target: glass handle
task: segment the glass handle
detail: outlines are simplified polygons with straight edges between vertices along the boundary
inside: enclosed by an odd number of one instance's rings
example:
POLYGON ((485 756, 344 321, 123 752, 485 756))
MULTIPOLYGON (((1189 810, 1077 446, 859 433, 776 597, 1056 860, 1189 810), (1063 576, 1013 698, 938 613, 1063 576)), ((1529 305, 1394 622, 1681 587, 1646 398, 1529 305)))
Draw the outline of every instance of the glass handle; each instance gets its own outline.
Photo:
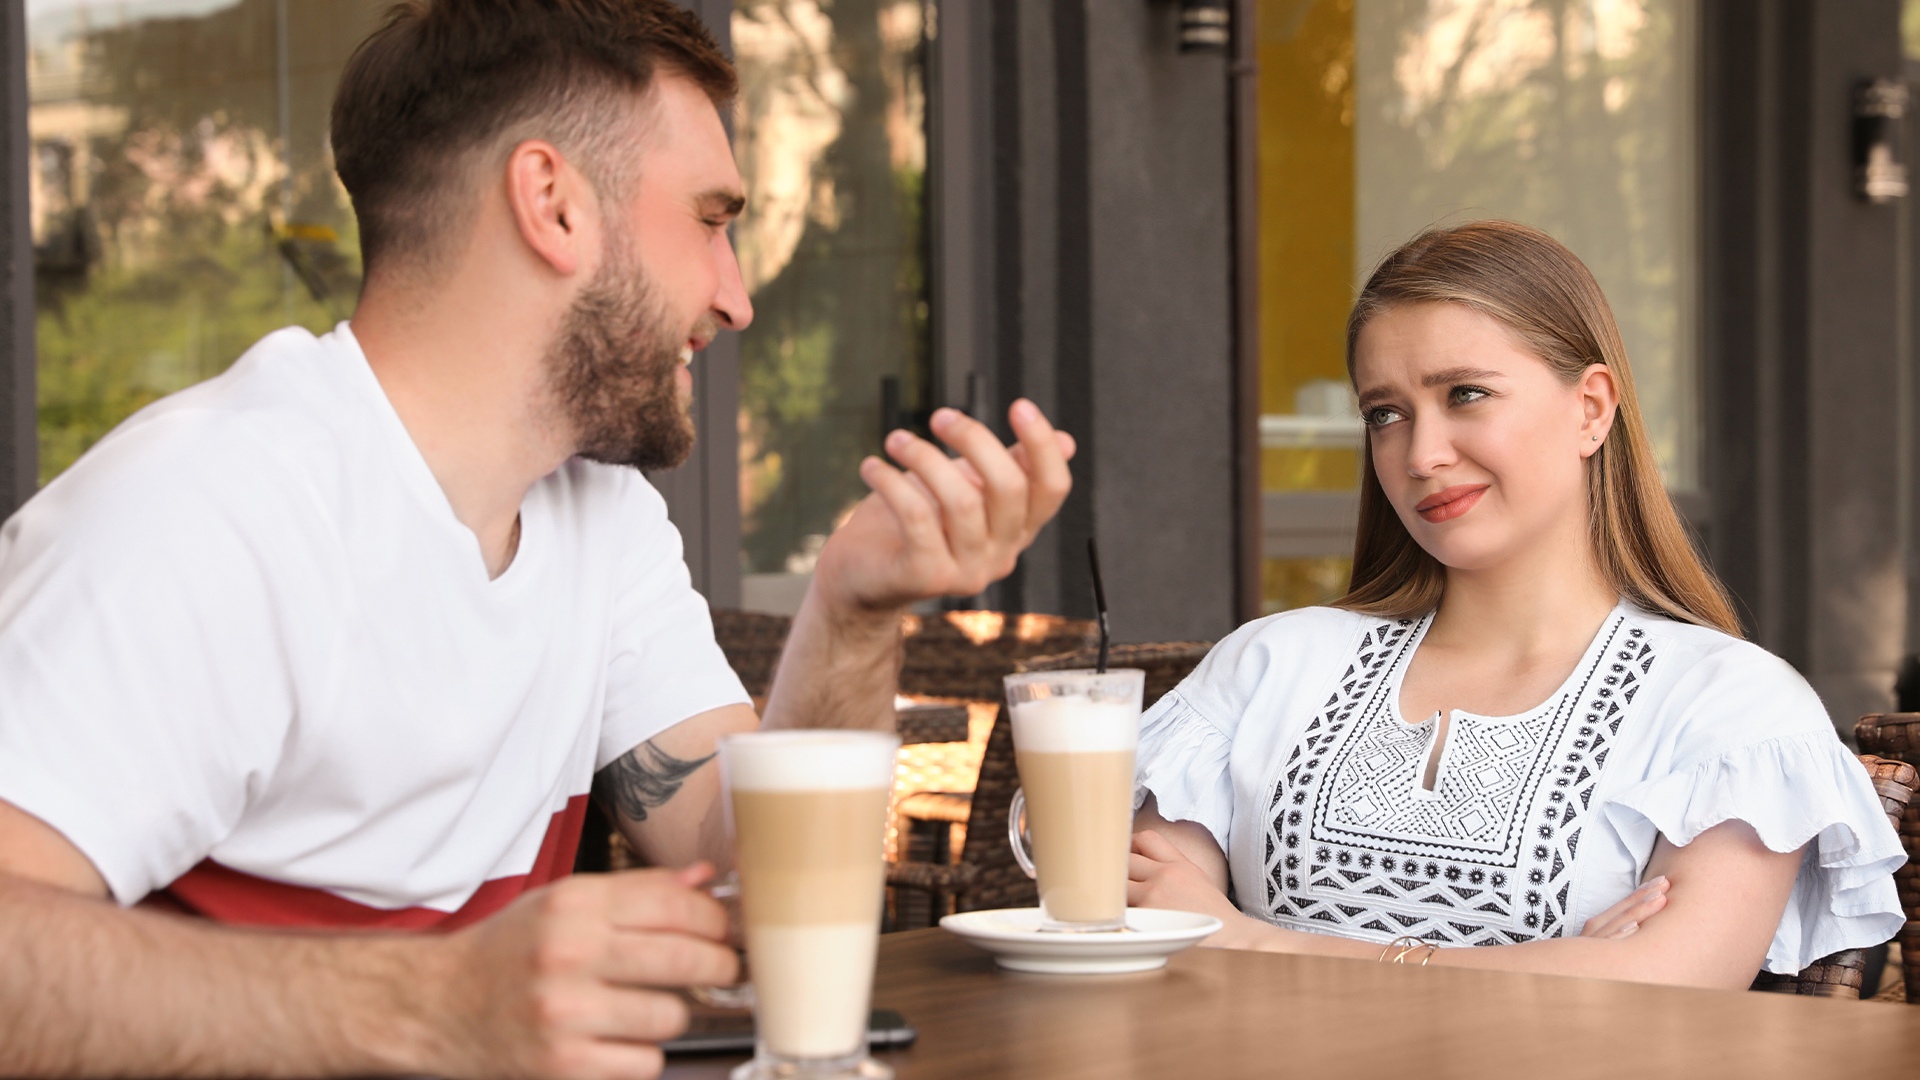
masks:
POLYGON ((733 986, 721 987, 688 987, 688 993, 697 1001, 710 1007, 725 1009, 749 1009, 754 1007, 755 1001, 752 984, 747 979, 747 958, 744 946, 744 930, 740 909, 740 889, 738 873, 728 874, 707 888, 707 893, 727 910, 729 918, 729 938, 739 957, 741 982, 733 986))
POLYGON ((1026 826, 1024 788, 1018 788, 1009 807, 1008 830, 1009 841, 1015 857, 1021 868, 1029 878, 1037 878, 1036 868, 1026 849, 1030 839, 1026 826))

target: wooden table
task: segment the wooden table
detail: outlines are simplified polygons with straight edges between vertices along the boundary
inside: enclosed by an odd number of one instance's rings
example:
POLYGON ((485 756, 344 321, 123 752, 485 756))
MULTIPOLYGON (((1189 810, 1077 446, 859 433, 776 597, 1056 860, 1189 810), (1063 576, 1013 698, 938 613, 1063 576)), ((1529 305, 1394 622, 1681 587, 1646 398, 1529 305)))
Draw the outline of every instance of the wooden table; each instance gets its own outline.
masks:
MULTIPOLYGON (((882 937, 874 1004, 899 1010, 921 1033, 912 1049, 879 1055, 904 1080, 928 1078, 1172 1078, 1187 1080, 1221 1077, 1392 1078, 1731 1078, 1920 1076, 1920 1006, 1807 998, 1754 992, 1689 990, 1586 979, 1388 965, 1362 961, 1204 949, 1187 949, 1158 972, 1100 977, 1022 975, 996 970, 991 958, 936 928, 882 937)), ((743 1057, 670 1060, 669 1078, 721 1077, 743 1057)))

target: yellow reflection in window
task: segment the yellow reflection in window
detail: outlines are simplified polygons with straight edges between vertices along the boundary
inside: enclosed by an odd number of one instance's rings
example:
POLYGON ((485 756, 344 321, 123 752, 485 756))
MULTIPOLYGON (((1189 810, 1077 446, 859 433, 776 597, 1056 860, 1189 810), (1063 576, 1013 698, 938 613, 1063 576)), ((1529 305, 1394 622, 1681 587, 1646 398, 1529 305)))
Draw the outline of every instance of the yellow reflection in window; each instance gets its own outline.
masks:
POLYGON ((1263 0, 1258 13, 1261 307, 1262 488, 1269 491, 1351 489, 1357 484, 1359 431, 1346 390, 1343 326, 1351 301, 1355 229, 1353 0, 1263 0))
POLYGON ((1353 563, 1349 556, 1327 556, 1315 558, 1266 559, 1263 563, 1263 615, 1303 607, 1325 604, 1345 594, 1353 563))
MULTIPOLYGON (((1355 254, 1354 0, 1261 0, 1258 10, 1261 336, 1261 487, 1271 493, 1347 491, 1357 488, 1363 439, 1345 371, 1345 320, 1351 304, 1355 254)), ((1344 593, 1351 561, 1347 551, 1331 550, 1303 557, 1264 559, 1262 606, 1267 613, 1324 603, 1344 593)), ((1284 529, 1291 515, 1277 507, 1266 527, 1284 529)))

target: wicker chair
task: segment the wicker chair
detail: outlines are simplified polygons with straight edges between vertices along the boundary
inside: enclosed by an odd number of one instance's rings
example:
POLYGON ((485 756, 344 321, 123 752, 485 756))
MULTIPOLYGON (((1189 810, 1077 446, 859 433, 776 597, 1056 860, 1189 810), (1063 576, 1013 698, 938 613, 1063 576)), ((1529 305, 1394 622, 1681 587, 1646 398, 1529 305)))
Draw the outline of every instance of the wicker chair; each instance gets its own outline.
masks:
MULTIPOLYGON (((1897 825, 1909 861, 1895 873, 1896 884, 1907 919, 1899 938, 1908 1003, 1920 1004, 1920 798, 1908 803, 1897 825)), ((1904 761, 1910 765, 1920 766, 1920 713, 1869 714, 1856 723, 1855 736, 1861 752, 1904 761)))
MULTIPOLYGON (((929 922, 936 922, 952 903, 960 911, 1008 907, 1029 907, 1037 904, 1037 888, 1018 866, 1007 843, 1006 822, 1014 791, 1019 787, 1008 708, 1001 703, 986 745, 975 790, 963 797, 969 812, 965 819, 967 831, 959 863, 899 861, 889 865, 887 881, 893 892, 891 929, 912 929, 908 912, 913 907, 902 893, 915 891, 928 894, 929 922)), ((910 796, 900 804, 905 815, 910 796)))
MULTIPOLYGON (((1037 889, 1016 863, 1006 837, 1007 814, 1018 782, 1008 710, 1002 702, 986 747, 978 782, 972 793, 918 793, 902 799, 899 809, 905 819, 934 822, 940 829, 963 821, 968 827, 959 863, 945 864, 936 845, 934 862, 899 861, 890 868, 888 881, 891 886, 928 893, 933 922, 946 911, 950 901, 958 911, 1030 906, 1037 904, 1037 889)), ((1212 647, 1206 642, 1114 646, 1109 653, 1110 667, 1139 667, 1146 671, 1145 701, 1150 704, 1185 678, 1212 647)), ((1062 670, 1095 666, 1096 649, 1033 658, 1019 665, 1021 671, 1062 670)), ((896 915, 895 929, 908 929, 896 915)), ((895 902, 896 914, 907 905, 895 902)))
MULTIPOLYGON (((1760 972, 1750 989, 1761 991, 1856 999, 1862 995, 1867 950, 1852 949, 1825 956, 1794 976, 1760 972)), ((1884 809, 1895 829, 1903 832, 1903 815, 1911 821, 1915 788, 1920 785, 1920 774, 1912 764, 1863 754, 1858 758, 1867 770, 1884 809)), ((1915 962, 1908 958, 1908 941, 1914 939, 1915 909, 1909 893, 1910 879, 1901 883, 1908 921, 1901 935, 1908 1001, 1916 1001, 1915 962)), ((1869 721, 1880 718, 1867 716, 1856 729, 1857 736, 1869 721)), ((1911 854, 1915 840, 1903 835, 1911 854)), ((1911 864, 1895 874, 1906 873, 1911 864)), ((1860 738, 1863 749, 1869 740, 1860 738)))
POLYGON ((1031 658, 1085 648, 1097 643, 1097 625, 1093 621, 1038 614, 1012 614, 990 611, 957 611, 925 616, 909 616, 904 623, 904 656, 898 683, 903 694, 996 703, 1003 695, 1002 678, 1031 658))
POLYGON ((731 667, 740 678, 749 695, 757 699, 764 699, 769 691, 792 620, 787 616, 713 607, 711 613, 715 637, 731 667))
MULTIPOLYGON (((1085 647, 1097 641, 1096 622, 1042 614, 1012 614, 990 611, 956 611, 926 616, 909 616, 904 622, 903 660, 899 683, 901 693, 963 701, 998 702, 1003 695, 1003 678, 1032 657, 1085 647)), ((924 840, 931 863, 948 862, 951 825, 966 823, 971 808, 965 792, 926 791, 908 794, 897 807, 904 829, 924 840)))
MULTIPOLYGON (((901 693, 962 700, 997 701, 1001 693, 1000 679, 1026 658, 1088 647, 1098 638, 1095 622, 1048 615, 1012 614, 989 611, 957 611, 924 616, 910 615, 903 620, 904 649, 899 681, 901 693)), ((716 640, 751 696, 763 699, 769 691, 792 620, 786 616, 717 608, 711 610, 716 640)))

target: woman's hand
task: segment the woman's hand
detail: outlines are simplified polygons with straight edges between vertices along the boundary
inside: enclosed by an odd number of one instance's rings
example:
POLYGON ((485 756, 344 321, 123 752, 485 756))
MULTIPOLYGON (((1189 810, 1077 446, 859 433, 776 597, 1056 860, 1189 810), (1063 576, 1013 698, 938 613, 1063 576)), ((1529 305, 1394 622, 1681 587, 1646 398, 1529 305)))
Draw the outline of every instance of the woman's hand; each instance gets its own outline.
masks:
POLYGON ((1241 914, 1200 867, 1171 842, 1155 831, 1143 830, 1133 834, 1132 853, 1129 859, 1128 906, 1190 911, 1214 916, 1231 925, 1241 914))
POLYGON ((1669 880, 1663 875, 1648 881, 1610 908, 1588 920, 1580 936, 1603 939, 1623 939, 1637 932, 1643 923, 1666 907, 1669 887, 1669 880))

